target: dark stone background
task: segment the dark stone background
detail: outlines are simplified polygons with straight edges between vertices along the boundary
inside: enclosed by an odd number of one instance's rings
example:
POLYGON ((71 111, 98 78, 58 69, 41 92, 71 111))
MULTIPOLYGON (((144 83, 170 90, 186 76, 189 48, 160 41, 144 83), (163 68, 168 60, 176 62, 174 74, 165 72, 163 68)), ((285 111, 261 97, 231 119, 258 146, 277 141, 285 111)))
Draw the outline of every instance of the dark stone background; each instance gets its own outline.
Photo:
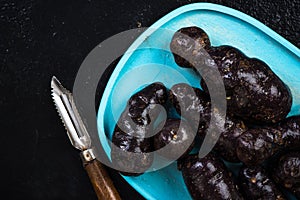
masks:
MULTIPOLYGON (((85 56, 99 43, 109 37, 122 31, 137 27, 139 23, 145 27, 149 26, 166 14, 178 7, 196 1, 178 0, 167 1, 155 0, 150 1, 140 0, 129 0, 125 1, 111 0, 46 0, 42 1, 36 0, 0 0, 0 82, 1 94, 0 103, 1 127, 0 142, 2 150, 0 154, 1 172, 1 195, 7 194, 10 199, 96 199, 93 189, 83 168, 77 151, 71 145, 60 120, 57 115, 50 97, 50 80, 53 75, 57 76, 67 88, 72 88, 76 73, 85 56)), ((299 48, 300 46, 300 4, 299 0, 272 1, 264 0, 215 0, 207 2, 219 3, 237 9, 250 15, 259 20, 277 32, 299 48)), ((136 192, 115 172, 109 171, 115 184, 124 200, 143 199, 140 195, 136 192)), ((101 85, 105 85, 104 81, 101 85)))

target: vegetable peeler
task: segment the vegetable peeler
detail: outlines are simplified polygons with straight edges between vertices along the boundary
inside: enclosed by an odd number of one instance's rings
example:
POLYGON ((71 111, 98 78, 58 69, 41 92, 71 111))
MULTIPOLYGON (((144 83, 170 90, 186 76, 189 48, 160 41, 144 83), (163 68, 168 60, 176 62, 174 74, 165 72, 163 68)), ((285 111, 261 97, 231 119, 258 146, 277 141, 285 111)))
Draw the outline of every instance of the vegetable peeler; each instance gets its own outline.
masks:
POLYGON ((78 112, 71 92, 64 88, 57 78, 53 76, 51 82, 51 91, 53 100, 57 110, 67 131, 67 133, 72 145, 77 149, 81 151, 80 154, 82 161, 84 167, 89 177, 94 189, 98 199, 103 200, 121 200, 121 199, 108 174, 105 168, 96 158, 92 148, 91 147, 91 139, 83 122, 78 112))

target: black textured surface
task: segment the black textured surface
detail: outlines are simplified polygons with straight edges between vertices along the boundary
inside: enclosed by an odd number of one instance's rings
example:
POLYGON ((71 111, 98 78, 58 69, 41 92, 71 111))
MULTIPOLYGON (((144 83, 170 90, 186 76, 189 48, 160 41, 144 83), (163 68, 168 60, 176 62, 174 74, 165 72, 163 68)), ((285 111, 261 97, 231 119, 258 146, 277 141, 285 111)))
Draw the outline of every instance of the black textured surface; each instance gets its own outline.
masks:
MULTIPOLYGON (((76 73, 81 63, 90 50, 105 39, 121 31, 136 27, 140 24, 144 26, 150 26, 161 17, 178 7, 196 1, 178 0, 161 1, 157 0, 149 1, 85 0, 46 0, 42 1, 34 0, 0 0, 0 82, 1 94, 0 103, 1 127, 0 142, 2 149, 0 156, 1 167, 2 195, 7 194, 12 199, 97 199, 86 174, 82 167, 78 152, 71 145, 54 108, 50 95, 50 78, 55 74, 64 84, 68 88, 72 88, 76 73)), ((267 0, 226 0, 214 0, 209 2, 219 3, 239 10, 248 14, 259 20, 277 32, 298 47, 300 47, 299 35, 300 31, 300 0, 271 1, 267 0)), ((110 171, 113 179, 123 199, 142 199, 116 172, 110 171)))

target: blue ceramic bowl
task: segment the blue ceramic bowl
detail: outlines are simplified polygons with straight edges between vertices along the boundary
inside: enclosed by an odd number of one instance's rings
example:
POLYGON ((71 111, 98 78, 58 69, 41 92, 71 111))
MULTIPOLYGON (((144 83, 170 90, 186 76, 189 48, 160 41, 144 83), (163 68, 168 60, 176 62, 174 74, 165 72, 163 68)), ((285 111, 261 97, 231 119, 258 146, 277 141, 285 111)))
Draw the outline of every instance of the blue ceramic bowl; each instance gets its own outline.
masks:
MULTIPOLYGON (((195 87, 200 87, 199 82, 199 78, 191 69, 184 69, 177 66, 172 55, 169 50, 169 46, 173 33, 182 27, 193 26, 197 26, 206 31, 213 46, 224 45, 230 45, 236 47, 250 57, 255 57, 260 59, 267 63, 271 68, 290 88, 293 96, 293 104, 289 116, 300 114, 300 50, 276 33, 258 21, 251 17, 233 9, 219 5, 207 3, 194 3, 179 8, 168 14, 155 23, 142 34, 132 45, 121 59, 116 67, 109 80, 100 104, 97 121, 100 140, 104 149, 108 156, 110 155, 110 148, 106 136, 111 137, 116 121, 125 107, 127 101, 131 95, 143 86, 158 81, 162 82, 169 88, 173 85, 180 82, 185 82, 195 87)), ((123 177, 127 182, 147 199, 191 199, 183 180, 180 172, 176 169, 176 162, 166 167, 157 171, 146 173, 137 177, 123 177)))

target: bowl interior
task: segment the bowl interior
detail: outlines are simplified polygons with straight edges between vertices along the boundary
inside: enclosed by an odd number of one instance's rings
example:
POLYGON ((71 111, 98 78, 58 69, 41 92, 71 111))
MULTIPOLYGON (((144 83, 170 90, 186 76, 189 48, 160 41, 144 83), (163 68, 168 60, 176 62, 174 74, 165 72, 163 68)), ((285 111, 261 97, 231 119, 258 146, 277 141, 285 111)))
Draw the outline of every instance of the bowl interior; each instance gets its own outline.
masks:
MULTIPOLYGON (((220 5, 198 3, 185 6, 176 10, 162 18, 141 35, 128 50, 119 62, 108 83, 103 95, 98 113, 98 127, 100 140, 103 147, 108 156, 110 156, 110 147, 107 140, 111 137, 117 120, 124 109, 130 96, 144 86, 157 81, 164 83, 167 88, 177 83, 184 82, 196 87, 200 87, 199 83, 200 78, 193 70, 181 68, 177 66, 172 55, 169 50, 169 45, 174 32, 183 27, 192 26, 198 26, 206 31, 213 46, 224 45, 231 45, 243 51, 247 56, 259 58, 268 64, 273 71, 288 85, 291 90, 293 97, 293 102, 292 109, 289 116, 300 114, 300 82, 299 78, 300 70, 300 51, 277 34, 256 20, 244 14, 229 8, 220 5)), ((146 173, 137 177, 125 177, 123 178, 147 199, 191 199, 185 186, 180 171, 177 170, 176 163, 172 164, 158 171, 146 173)), ((234 171, 238 165, 227 163, 230 168, 234 171)))

